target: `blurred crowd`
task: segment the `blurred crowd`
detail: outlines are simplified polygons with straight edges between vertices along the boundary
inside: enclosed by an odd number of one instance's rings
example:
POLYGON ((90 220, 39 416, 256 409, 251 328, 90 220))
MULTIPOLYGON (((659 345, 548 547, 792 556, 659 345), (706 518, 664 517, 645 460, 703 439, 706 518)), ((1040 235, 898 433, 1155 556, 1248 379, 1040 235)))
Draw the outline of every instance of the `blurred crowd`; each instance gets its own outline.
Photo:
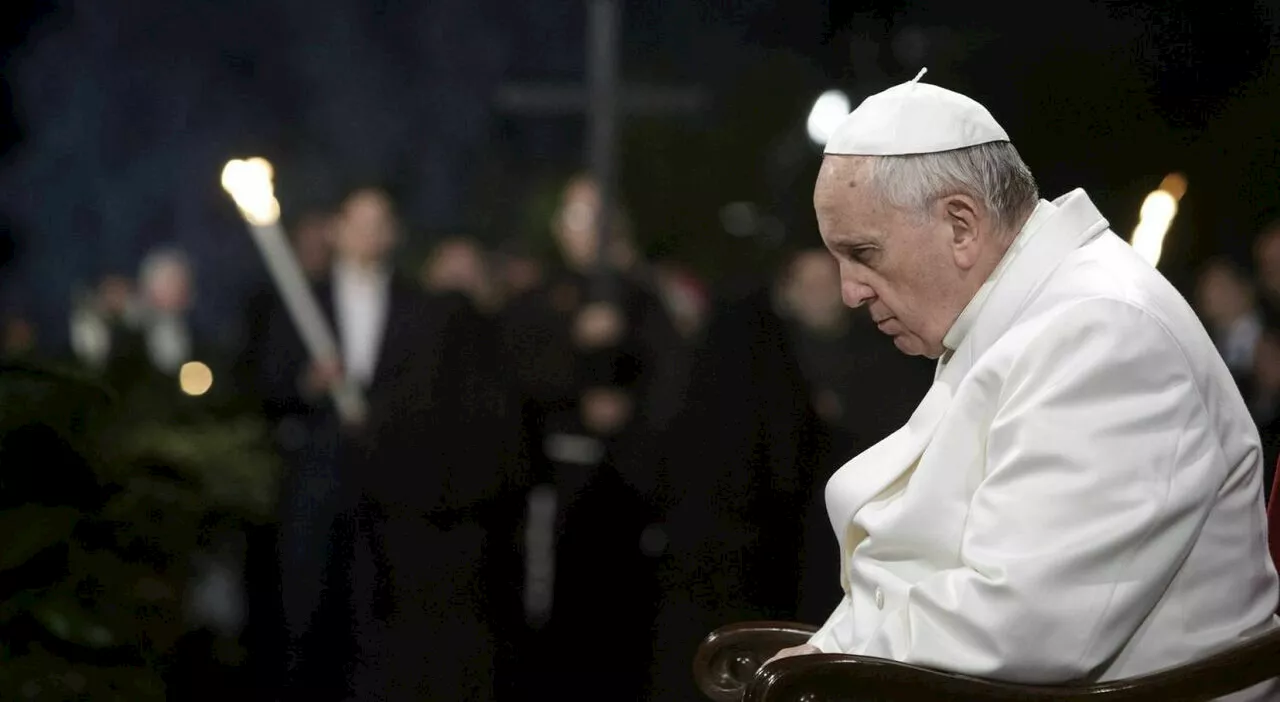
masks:
POLYGON ((1277 460, 1280 456, 1280 221, 1264 228, 1254 241, 1252 265, 1226 257, 1216 257, 1206 262, 1198 275, 1193 302, 1221 354, 1232 372, 1258 426, 1263 445, 1264 485, 1272 486, 1277 460))
MULTIPOLYGON (((199 284, 183 251, 166 247, 147 254, 134 279, 111 275, 80 295, 68 316, 70 349, 43 348, 32 325, 13 315, 5 321, 5 353, 71 359, 121 387, 148 383, 190 393, 182 376, 194 361, 210 369, 217 390, 268 422, 285 471, 275 523, 248 536, 225 598, 243 604, 221 608, 250 651, 245 689, 269 699, 532 699, 545 696, 669 700, 698 700, 689 670, 700 637, 719 625, 746 619, 822 620, 839 597, 839 556, 821 495, 827 479, 845 460, 901 426, 933 380, 932 362, 902 356, 865 316, 843 307, 835 261, 820 247, 787 252, 771 279, 713 289, 677 263, 644 260, 622 209, 603 213, 595 183, 582 175, 567 182, 550 224, 558 255, 546 259, 515 243, 490 249, 467 237, 445 238, 416 266, 406 268, 394 201, 381 189, 357 188, 330 210, 301 213, 288 222, 293 247, 343 351, 340 364, 311 359, 277 290, 269 284, 245 299, 237 344, 201 338, 190 321, 199 284), (358 388, 369 409, 362 418, 339 413, 330 396, 347 382, 358 388), (600 257, 597 233, 601 217, 608 225, 610 250, 600 257)), ((1238 381, 1263 434, 1269 471, 1280 452, 1280 316, 1280 231, 1280 225, 1259 236, 1254 269, 1222 258, 1207 263, 1194 291, 1196 305, 1238 381)))

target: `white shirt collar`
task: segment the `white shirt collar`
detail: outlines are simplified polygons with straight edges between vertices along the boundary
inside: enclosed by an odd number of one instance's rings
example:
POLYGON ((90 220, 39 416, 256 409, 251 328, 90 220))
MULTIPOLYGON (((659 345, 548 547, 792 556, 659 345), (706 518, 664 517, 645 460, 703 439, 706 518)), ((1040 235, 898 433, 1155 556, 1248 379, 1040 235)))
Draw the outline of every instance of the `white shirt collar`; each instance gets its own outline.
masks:
POLYGON ((339 260, 334 266, 333 302, 340 345, 346 370, 349 375, 366 387, 372 382, 380 356, 388 313, 390 272, 383 266, 361 267, 339 260))
POLYGON ((364 266, 340 259, 334 262, 334 273, 335 281, 342 284, 369 285, 385 283, 389 278, 389 273, 383 265, 364 266))
POLYGON ((945 363, 962 342, 972 328, 982 308, 1003 275, 1017 255, 1040 227, 1058 209, 1051 203, 1042 199, 1036 206, 1032 213, 992 273, 961 312, 943 339, 944 352, 941 361, 945 363))

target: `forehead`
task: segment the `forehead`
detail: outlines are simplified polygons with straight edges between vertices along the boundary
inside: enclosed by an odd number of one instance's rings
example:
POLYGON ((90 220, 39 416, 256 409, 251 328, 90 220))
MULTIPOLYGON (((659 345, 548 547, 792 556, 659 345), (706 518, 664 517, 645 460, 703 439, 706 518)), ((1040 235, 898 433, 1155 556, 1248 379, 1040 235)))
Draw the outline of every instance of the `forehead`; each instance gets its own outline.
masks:
POLYGON ((815 185, 814 206, 824 238, 829 240, 872 235, 881 228, 884 218, 890 214, 873 192, 870 182, 870 160, 864 157, 826 156, 815 185))
POLYGON ((855 191, 865 186, 869 178, 871 161, 867 157, 826 155, 822 163, 815 186, 815 201, 829 202, 840 198, 849 191, 855 191))

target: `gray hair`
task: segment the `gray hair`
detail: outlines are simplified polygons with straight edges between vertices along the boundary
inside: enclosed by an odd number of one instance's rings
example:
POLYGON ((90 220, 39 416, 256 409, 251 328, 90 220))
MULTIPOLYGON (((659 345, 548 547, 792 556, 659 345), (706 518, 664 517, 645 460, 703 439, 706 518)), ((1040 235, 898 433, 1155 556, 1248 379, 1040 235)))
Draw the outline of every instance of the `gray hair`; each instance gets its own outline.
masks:
POLYGON ((1015 233, 1023 217, 1027 216, 1039 200, 1039 194, 1033 175, 1010 142, 992 142, 971 147, 935 153, 871 157, 870 181, 876 186, 879 195, 890 205, 909 212, 923 215, 938 198, 953 194, 965 194, 979 201, 991 212, 999 227, 1011 236, 1015 233))

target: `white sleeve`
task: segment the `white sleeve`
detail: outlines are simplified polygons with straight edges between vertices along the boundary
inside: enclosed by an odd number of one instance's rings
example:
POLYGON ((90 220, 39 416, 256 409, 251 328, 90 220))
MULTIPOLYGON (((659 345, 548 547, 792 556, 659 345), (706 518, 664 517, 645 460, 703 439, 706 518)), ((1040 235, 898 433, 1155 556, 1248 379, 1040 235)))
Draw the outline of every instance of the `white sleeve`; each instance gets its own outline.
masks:
MULTIPOLYGON (((917 583, 857 652, 934 668, 1024 683, 1052 683, 1077 679, 1099 669, 1120 650, 1155 604, 1193 543, 1222 480, 1220 452, 1186 357, 1162 324, 1143 311, 1120 301, 1096 299, 1079 303, 1060 313, 1030 340, 1009 371, 986 442, 987 475, 974 493, 960 548, 961 567, 936 573, 917 583)), ((820 648, 840 637, 819 632, 820 648)))
POLYGON ((809 639, 808 643, 818 648, 824 653, 849 653, 847 647, 843 645, 838 634, 852 628, 844 623, 846 618, 851 615, 850 597, 846 594, 842 598, 828 619, 816 633, 809 639))

